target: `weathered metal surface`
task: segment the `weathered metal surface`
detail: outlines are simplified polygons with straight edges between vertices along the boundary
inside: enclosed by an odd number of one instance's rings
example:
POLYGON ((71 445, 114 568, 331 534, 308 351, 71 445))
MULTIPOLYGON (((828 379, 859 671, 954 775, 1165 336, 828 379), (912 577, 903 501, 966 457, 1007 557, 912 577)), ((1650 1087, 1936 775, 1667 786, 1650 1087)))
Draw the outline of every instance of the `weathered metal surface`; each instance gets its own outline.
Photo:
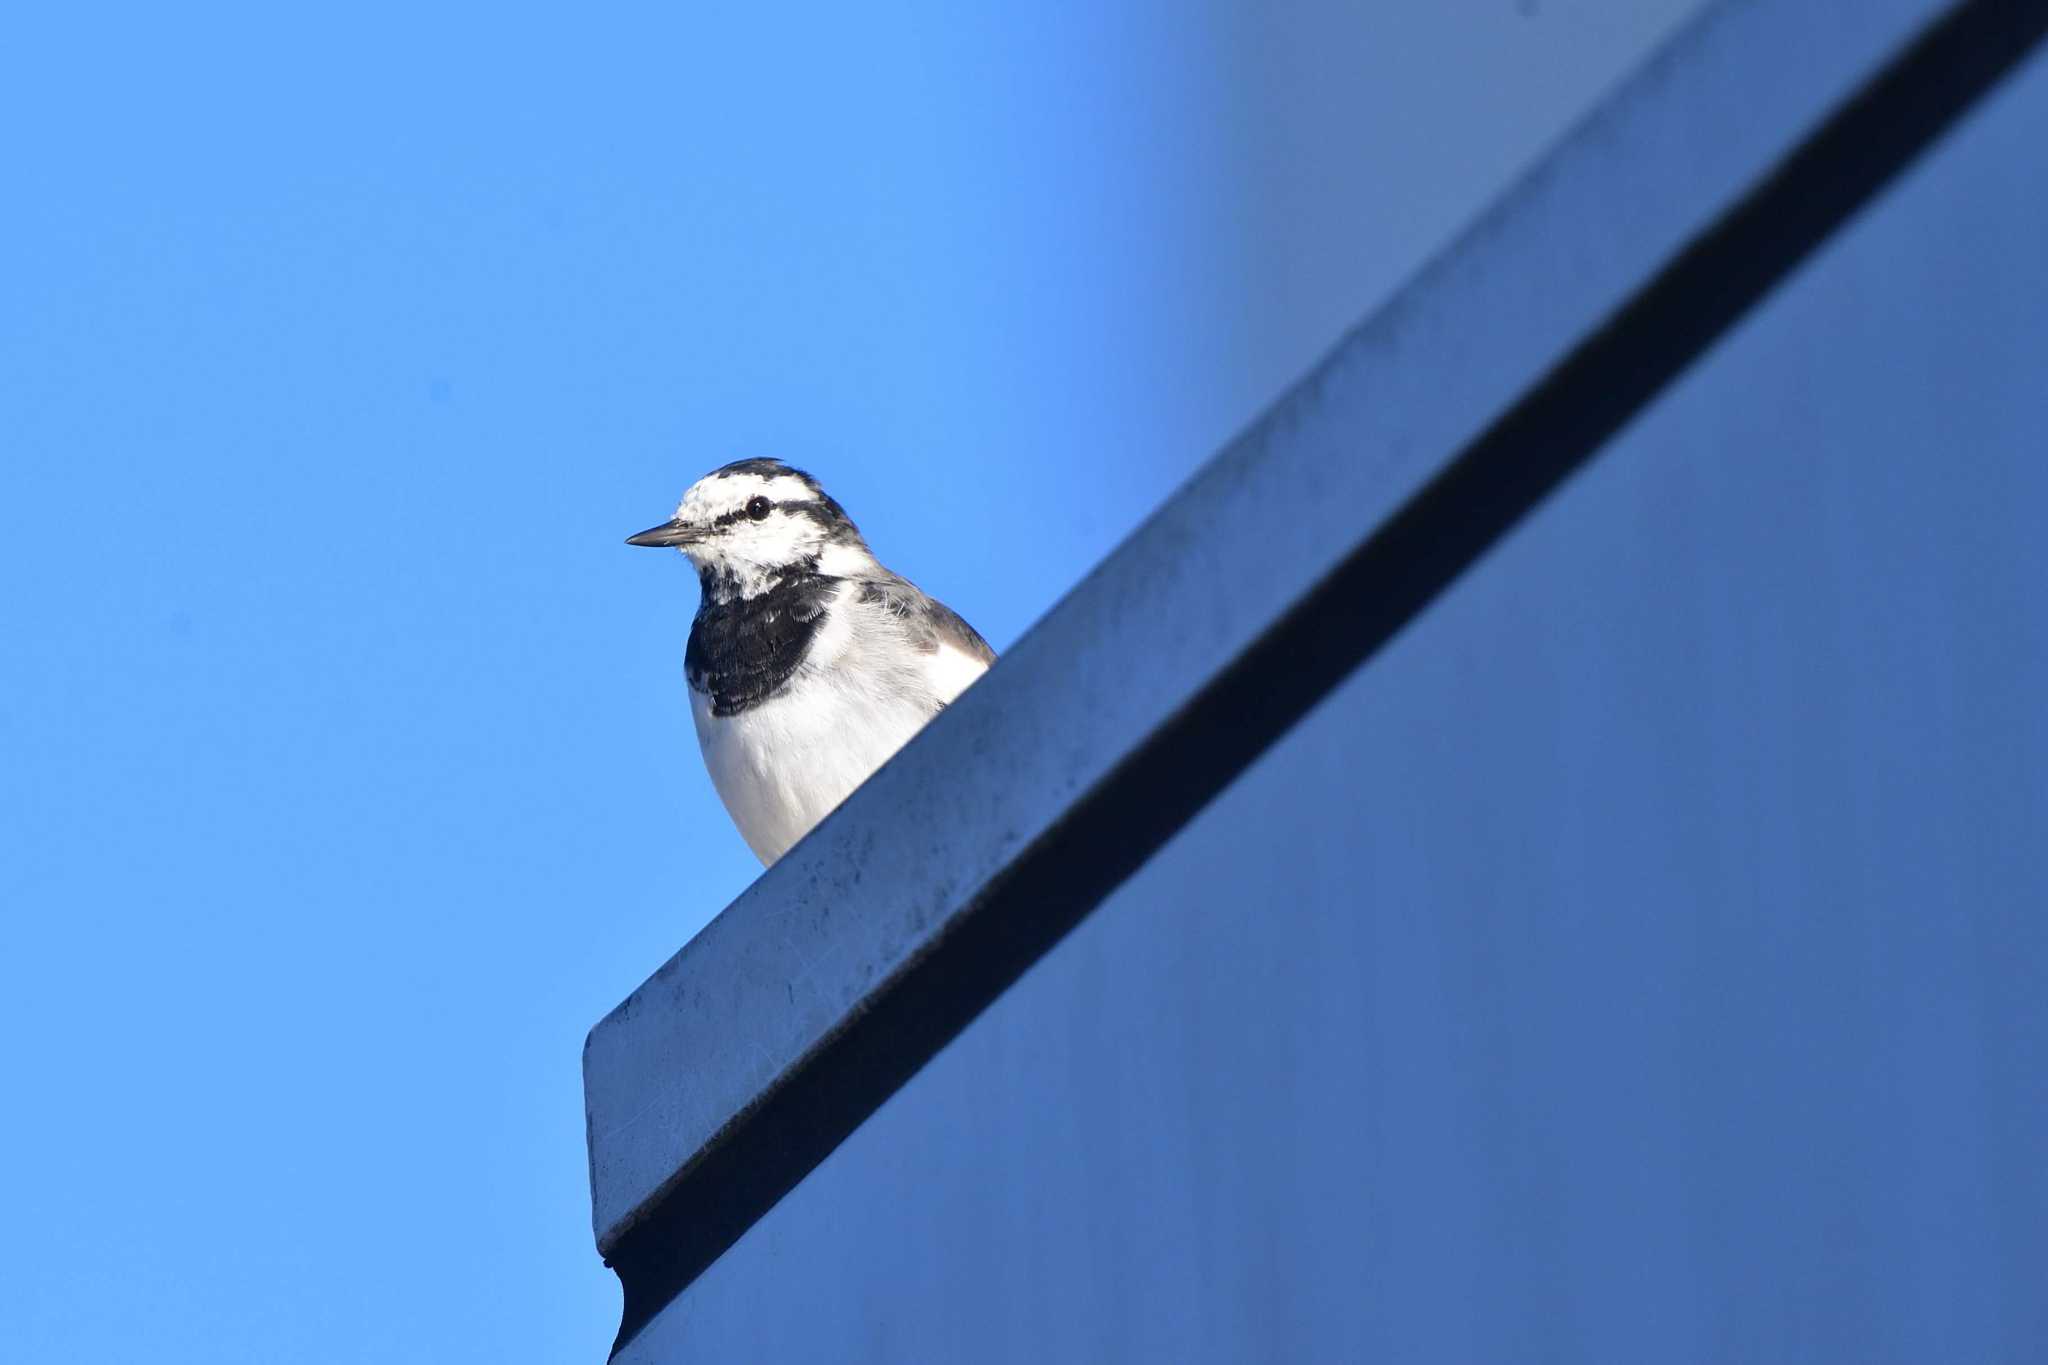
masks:
POLYGON ((1898 3, 1718 6, 1684 34, 1508 198, 1155 516, 920 739, 593 1031, 585 1056, 598 1243, 627 1281, 629 1336, 1219 789, 1595 448, 2039 37, 2043 6, 1898 3))

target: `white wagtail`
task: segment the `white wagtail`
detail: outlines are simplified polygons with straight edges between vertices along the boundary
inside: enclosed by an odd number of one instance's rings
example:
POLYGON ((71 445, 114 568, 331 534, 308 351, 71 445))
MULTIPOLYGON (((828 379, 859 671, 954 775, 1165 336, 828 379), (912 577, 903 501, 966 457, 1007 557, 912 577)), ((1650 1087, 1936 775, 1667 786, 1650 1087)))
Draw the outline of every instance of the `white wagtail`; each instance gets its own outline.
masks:
POLYGON ((698 572, 702 594, 687 645, 685 667, 697 733, 710 777, 743 837, 764 865, 774 862, 991 665, 996 654, 958 614, 880 564, 840 505, 808 474, 773 460, 750 459, 723 466, 688 488, 671 521, 627 538, 630 545, 679 548, 698 572))

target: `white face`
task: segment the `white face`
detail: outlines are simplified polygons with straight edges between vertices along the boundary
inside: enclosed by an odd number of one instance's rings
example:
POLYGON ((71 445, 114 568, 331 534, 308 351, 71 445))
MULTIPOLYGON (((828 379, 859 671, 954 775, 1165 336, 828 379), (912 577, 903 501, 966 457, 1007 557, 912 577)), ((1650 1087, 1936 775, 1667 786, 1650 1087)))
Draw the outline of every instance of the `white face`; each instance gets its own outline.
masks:
POLYGON ((671 522, 630 538, 630 544, 679 548, 703 574, 750 595, 769 585, 781 571, 801 566, 829 573, 843 572, 868 556, 857 532, 838 507, 806 476, 769 461, 748 461, 707 474, 686 492, 671 522))
POLYGON ((689 488, 676 510, 676 518, 704 537, 679 547, 699 569, 730 570, 743 579, 796 564, 821 553, 826 537, 825 528, 813 518, 784 506, 811 503, 817 496, 801 478, 788 474, 766 477, 754 473, 711 474, 689 488))

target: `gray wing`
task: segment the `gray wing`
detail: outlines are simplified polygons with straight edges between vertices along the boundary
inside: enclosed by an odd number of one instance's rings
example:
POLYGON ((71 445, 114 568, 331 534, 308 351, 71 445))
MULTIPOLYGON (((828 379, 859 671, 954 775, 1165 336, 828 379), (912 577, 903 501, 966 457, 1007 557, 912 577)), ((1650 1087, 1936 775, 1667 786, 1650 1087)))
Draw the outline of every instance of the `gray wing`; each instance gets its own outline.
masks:
POLYGON ((900 622, 915 645, 924 653, 934 653, 943 645, 987 664, 994 663, 997 654, 964 618, 899 575, 891 573, 862 581, 861 601, 885 610, 900 622))

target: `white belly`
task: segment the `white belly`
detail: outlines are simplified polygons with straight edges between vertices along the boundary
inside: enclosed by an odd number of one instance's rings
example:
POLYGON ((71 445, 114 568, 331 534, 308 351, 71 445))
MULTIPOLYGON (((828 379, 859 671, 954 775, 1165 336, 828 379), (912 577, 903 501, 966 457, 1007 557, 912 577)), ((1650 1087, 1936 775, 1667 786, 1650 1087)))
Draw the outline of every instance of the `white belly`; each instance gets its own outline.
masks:
POLYGON ((745 841, 765 865, 773 863, 910 739, 930 718, 933 711, 916 700, 884 698, 834 687, 814 677, 775 698, 732 716, 713 716, 709 697, 691 689, 692 711, 705 762, 714 785, 745 841))

